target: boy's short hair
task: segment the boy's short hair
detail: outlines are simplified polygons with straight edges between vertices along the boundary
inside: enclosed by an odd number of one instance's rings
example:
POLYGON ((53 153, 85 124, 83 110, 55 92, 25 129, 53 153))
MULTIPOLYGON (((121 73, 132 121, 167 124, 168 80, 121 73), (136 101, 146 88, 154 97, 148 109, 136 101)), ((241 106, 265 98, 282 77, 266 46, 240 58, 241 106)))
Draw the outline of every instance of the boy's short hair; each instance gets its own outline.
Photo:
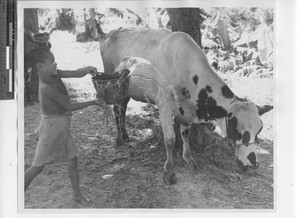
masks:
POLYGON ((52 53, 51 53, 50 49, 49 49, 45 47, 39 47, 34 49, 26 55, 25 61, 29 66, 31 68, 35 71, 36 71, 36 67, 37 63, 44 63, 47 58, 49 58, 52 53))

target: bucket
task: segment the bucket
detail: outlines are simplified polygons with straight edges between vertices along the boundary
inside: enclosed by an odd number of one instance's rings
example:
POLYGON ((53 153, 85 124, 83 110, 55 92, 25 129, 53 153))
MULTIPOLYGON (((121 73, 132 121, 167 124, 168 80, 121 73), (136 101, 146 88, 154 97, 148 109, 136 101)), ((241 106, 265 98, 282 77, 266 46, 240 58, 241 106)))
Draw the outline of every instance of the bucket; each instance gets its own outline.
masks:
POLYGON ((129 70, 125 69, 118 72, 115 72, 110 74, 106 73, 102 73, 93 77, 92 76, 92 81, 96 90, 97 94, 97 99, 101 101, 105 101, 106 104, 110 104, 121 103, 124 99, 128 97, 129 76, 129 70))

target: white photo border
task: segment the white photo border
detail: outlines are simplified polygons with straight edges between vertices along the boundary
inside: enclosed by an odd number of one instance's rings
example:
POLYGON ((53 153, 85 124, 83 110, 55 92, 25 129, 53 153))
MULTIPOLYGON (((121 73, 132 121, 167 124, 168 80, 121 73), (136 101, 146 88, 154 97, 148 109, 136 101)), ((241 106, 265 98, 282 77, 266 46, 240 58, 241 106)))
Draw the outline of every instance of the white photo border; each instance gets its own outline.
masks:
MULTIPOLYGON (((40 5, 45 8, 58 7, 58 1, 18 1, 18 39, 17 100, 0 101, 0 112, 9 111, 9 115, 5 117, 5 113, 1 113, 1 123, 7 123, 7 130, 1 127, 0 138, 0 144, 6 146, 0 146, 0 194, 0 217, 38 217, 42 215, 46 217, 59 216, 82 217, 83 215, 91 217, 120 215, 125 216, 150 216, 154 213, 160 216, 166 216, 178 217, 183 215, 187 216, 220 217, 249 217, 254 215, 258 217, 296 217, 296 183, 296 165, 297 161, 296 154, 299 150, 296 146, 298 129, 295 118, 299 118, 296 109, 300 109, 296 100, 299 96, 299 88, 297 84, 299 78, 296 74, 297 64, 297 53, 299 34, 296 30, 297 21, 299 17, 296 10, 298 5, 296 0, 292 1, 279 0, 275 1, 264 1, 256 0, 252 1, 240 0, 218 0, 212 1, 205 0, 201 1, 126 1, 126 7, 142 4, 144 6, 152 5, 164 7, 186 7, 207 4, 207 7, 219 6, 230 7, 268 7, 276 5, 275 21, 276 43, 276 78, 277 84, 275 105, 277 114, 276 123, 276 138, 274 142, 275 188, 275 199, 274 210, 224 210, 170 209, 158 210, 116 209, 112 210, 108 209, 45 209, 41 210, 37 209, 24 211, 24 136, 24 82, 23 56, 24 52, 23 23, 23 8, 36 8, 40 5)), ((125 4, 125 1, 91 1, 87 2, 73 1, 72 7, 90 4, 96 7, 100 2, 102 7, 104 3, 112 7, 116 5, 125 4)), ((59 1, 59 7, 70 7, 70 1, 59 1)))

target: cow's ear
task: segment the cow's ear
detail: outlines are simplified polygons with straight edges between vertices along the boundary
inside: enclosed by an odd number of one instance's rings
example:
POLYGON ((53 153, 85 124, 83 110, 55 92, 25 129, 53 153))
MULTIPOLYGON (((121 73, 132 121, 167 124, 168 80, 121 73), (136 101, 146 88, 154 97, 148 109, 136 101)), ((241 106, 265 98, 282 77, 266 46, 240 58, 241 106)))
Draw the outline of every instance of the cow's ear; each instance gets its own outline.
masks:
POLYGON ((273 109, 273 106, 267 105, 263 105, 265 106, 257 106, 258 110, 258 114, 261 115, 262 115, 267 112, 273 109))

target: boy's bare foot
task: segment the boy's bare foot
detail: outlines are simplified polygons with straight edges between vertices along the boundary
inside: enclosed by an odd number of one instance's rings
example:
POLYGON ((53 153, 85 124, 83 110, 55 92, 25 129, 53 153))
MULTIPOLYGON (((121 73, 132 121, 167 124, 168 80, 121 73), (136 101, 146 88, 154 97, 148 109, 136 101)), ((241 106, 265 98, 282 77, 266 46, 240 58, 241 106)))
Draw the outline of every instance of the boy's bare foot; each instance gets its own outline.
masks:
POLYGON ((91 200, 89 200, 89 199, 85 197, 80 193, 81 194, 73 194, 73 200, 78 202, 86 206, 90 206, 91 204, 91 200))

